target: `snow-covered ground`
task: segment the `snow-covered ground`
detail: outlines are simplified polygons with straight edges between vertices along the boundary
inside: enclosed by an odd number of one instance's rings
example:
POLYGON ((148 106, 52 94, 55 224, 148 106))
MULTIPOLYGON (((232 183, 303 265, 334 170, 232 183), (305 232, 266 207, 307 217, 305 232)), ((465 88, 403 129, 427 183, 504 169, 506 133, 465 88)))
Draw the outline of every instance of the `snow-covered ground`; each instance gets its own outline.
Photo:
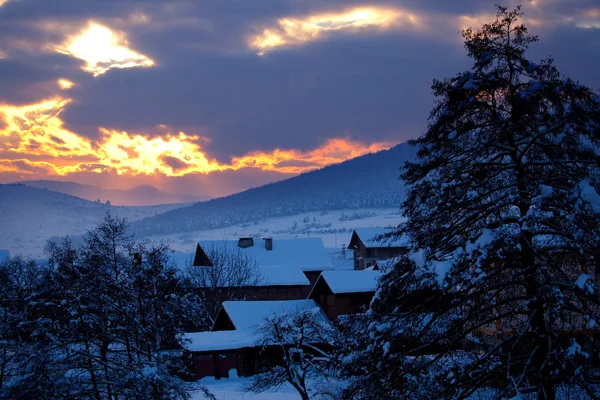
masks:
MULTIPOLYGON (((287 384, 278 389, 258 394, 245 392, 245 387, 251 382, 251 378, 239 378, 215 380, 212 376, 201 379, 199 383, 203 385, 215 396, 217 400, 295 400, 300 399, 299 395, 291 385, 287 384)), ((205 396, 199 392, 194 392, 192 400, 204 400, 205 396)))
POLYGON ((269 237, 276 238, 321 237, 326 247, 341 255, 342 247, 347 247, 354 228, 363 227, 384 227, 397 226, 401 219, 400 210, 395 208, 385 209, 358 209, 312 212, 245 223, 214 230, 188 232, 162 236, 152 236, 147 239, 153 242, 165 242, 176 252, 194 252, 198 241, 204 239, 220 240, 225 239, 235 239, 241 237, 269 237))
MULTIPOLYGON (((82 234, 100 220, 107 211, 132 221, 173 209, 183 205, 167 205, 143 207, 109 207, 49 191, 43 194, 49 196, 61 196, 61 198, 32 202, 28 204, 16 201, 3 201, 3 208, 0 212, 0 249, 9 249, 12 255, 21 254, 35 258, 41 258, 46 240, 53 236, 74 236, 82 234)), ((347 247, 354 227, 387 227, 396 226, 401 220, 399 209, 388 208, 386 209, 358 209, 312 212, 245 223, 213 230, 186 232, 163 236, 153 236, 146 238, 151 242, 157 243, 164 242, 177 252, 194 252, 198 241, 204 239, 220 240, 225 239, 236 239, 240 237, 269 237, 276 238, 320 237, 329 251, 335 265, 343 268, 344 260, 336 260, 342 257, 342 247, 347 247)), ((352 269, 352 263, 347 264, 352 269)))

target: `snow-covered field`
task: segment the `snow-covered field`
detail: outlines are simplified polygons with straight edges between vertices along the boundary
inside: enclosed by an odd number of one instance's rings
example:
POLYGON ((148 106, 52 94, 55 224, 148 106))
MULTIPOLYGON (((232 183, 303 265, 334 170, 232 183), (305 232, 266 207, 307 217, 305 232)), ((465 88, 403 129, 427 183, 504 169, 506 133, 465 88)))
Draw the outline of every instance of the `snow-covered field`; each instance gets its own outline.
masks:
POLYGON ((342 246, 347 247, 349 241, 354 228, 365 227, 385 227, 396 226, 401 220, 400 209, 390 208, 384 209, 358 209, 312 212, 289 216, 274 218, 212 230, 187 232, 163 236, 152 236, 147 239, 153 242, 165 242, 176 252, 195 252, 196 243, 202 239, 212 240, 231 239, 242 237, 269 237, 276 238, 321 237, 326 248, 337 249, 341 253, 342 246))
MULTIPOLYGON (((143 207, 111 207, 48 191, 41 192, 46 199, 39 199, 39 189, 34 199, 25 199, 25 201, 9 201, 5 197, 0 212, 0 249, 8 249, 13 255, 20 254, 37 258, 43 257, 43 249, 48 238, 59 236, 76 236, 82 234, 100 220, 107 211, 133 221, 167 211, 184 205, 166 205, 143 207)), ((185 232, 164 236, 152 236, 145 239, 155 243, 164 242, 177 252, 193 252, 198 241, 202 239, 234 239, 240 237, 270 237, 277 238, 320 237, 333 256, 347 246, 354 228, 361 227, 383 227, 396 226, 401 220, 400 211, 394 207, 384 209, 358 209, 310 212, 291 216, 272 218, 206 231, 185 232)), ((8 186, 4 185, 4 191, 9 190, 8 186)))

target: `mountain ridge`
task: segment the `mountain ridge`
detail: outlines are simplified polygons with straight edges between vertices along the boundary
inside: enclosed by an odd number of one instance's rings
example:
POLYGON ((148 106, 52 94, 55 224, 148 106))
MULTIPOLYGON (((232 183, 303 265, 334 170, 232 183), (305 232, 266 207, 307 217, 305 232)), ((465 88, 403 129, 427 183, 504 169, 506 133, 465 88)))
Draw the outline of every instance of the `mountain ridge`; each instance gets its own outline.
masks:
POLYGON ((129 189, 107 189, 102 187, 69 181, 43 180, 32 180, 28 181, 20 181, 15 183, 37 188, 50 190, 81 198, 90 201, 99 201, 103 203, 109 200, 112 205, 125 206, 151 206, 167 204, 186 203, 191 203, 208 200, 210 196, 195 196, 165 192, 149 185, 141 185, 133 187, 129 189))
POLYGON ((185 203, 149 206, 116 206, 94 202, 67 194, 17 183, 11 184, 0 184, 0 249, 8 249, 13 254, 21 254, 42 257, 44 245, 48 239, 54 236, 61 237, 67 235, 71 237, 80 235, 104 218, 105 214, 109 211, 114 216, 126 218, 131 221, 165 212, 190 203, 185 203))
POLYGON ((342 209, 375 208, 399 207, 403 198, 404 190, 403 182, 399 180, 400 170, 404 162, 415 158, 416 149, 406 142, 383 151, 368 154, 317 170, 308 172, 282 181, 271 183, 235 194, 184 207, 134 222, 131 226, 135 233, 140 236, 161 235, 219 228, 241 223, 263 220, 268 217, 291 215, 312 211, 342 209))

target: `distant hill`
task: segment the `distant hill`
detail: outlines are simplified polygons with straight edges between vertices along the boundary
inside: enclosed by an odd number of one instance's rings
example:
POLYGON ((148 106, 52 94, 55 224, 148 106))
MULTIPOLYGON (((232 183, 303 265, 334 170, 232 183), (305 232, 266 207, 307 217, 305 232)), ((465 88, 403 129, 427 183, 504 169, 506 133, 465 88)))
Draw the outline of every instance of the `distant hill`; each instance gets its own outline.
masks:
POLYGON ((405 161, 414 159, 416 150, 406 142, 388 150, 366 155, 341 163, 310 172, 282 181, 269 184, 232 195, 207 201, 171 211, 135 222, 131 226, 137 234, 142 236, 171 234, 181 232, 214 229, 242 223, 262 220, 266 218, 298 214, 311 211, 368 208, 388 208, 399 207, 404 194, 404 185, 399 179, 400 170, 405 161))
POLYGON ((164 192, 151 186, 138 186, 127 190, 113 189, 107 189, 96 186, 64 181, 42 180, 27 181, 17 182, 28 186, 50 190, 92 201, 100 200, 103 204, 108 200, 112 205, 133 206, 147 206, 164 204, 185 203, 191 203, 208 200, 209 196, 194 196, 164 192))
POLYGON ((66 194, 19 184, 0 184, 0 249, 9 249, 12 255, 21 254, 41 257, 46 240, 53 236, 73 236, 83 233, 104 217, 107 212, 120 217, 125 217, 133 221, 191 204, 162 205, 142 207, 110 206, 93 202, 66 194))

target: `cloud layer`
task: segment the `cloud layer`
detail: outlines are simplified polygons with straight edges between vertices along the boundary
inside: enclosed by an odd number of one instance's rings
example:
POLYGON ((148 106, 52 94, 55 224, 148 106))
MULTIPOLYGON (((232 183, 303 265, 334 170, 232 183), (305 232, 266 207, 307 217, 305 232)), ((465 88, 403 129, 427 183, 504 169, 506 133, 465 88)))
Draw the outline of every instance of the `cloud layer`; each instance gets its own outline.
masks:
MULTIPOLYGON (((390 146, 423 133, 433 100, 428 89, 432 80, 469 68, 458 31, 468 26, 477 27, 494 18, 494 1, 441 2, 430 0, 363 2, 336 0, 330 2, 279 0, 248 1, 136 0, 85 2, 78 0, 0 0, 0 183, 20 179, 53 178, 83 181, 121 188, 142 183, 190 193, 221 195, 292 175, 390 146)), ((600 87, 596 66, 600 61, 600 8, 595 0, 537 0, 524 2, 525 22, 542 41, 530 50, 532 59, 553 55, 560 69, 588 86, 600 87)))

